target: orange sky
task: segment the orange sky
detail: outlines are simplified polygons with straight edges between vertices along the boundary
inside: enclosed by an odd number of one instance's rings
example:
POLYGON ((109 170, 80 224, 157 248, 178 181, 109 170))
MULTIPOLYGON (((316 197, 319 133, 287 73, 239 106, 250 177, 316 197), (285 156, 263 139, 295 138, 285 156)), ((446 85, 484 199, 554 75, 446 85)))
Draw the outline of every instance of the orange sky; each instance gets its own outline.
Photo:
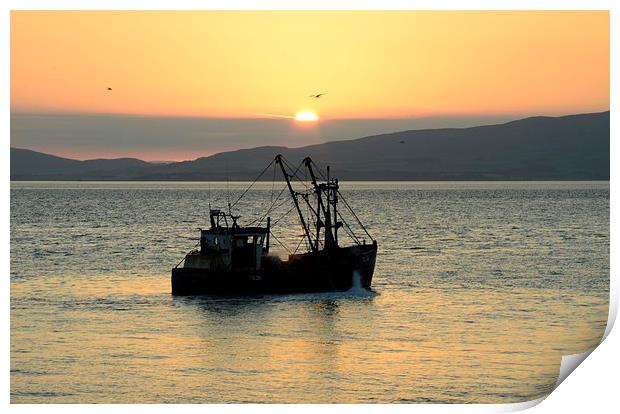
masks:
POLYGON ((11 112, 71 112, 222 117, 260 117, 269 114, 290 116, 303 109, 316 111, 322 118, 372 118, 440 115, 557 114, 600 111, 609 109, 609 13, 605 11, 403 12, 234 12, 20 11, 11 13, 11 112), (328 92, 319 100, 309 99, 309 93, 328 92))

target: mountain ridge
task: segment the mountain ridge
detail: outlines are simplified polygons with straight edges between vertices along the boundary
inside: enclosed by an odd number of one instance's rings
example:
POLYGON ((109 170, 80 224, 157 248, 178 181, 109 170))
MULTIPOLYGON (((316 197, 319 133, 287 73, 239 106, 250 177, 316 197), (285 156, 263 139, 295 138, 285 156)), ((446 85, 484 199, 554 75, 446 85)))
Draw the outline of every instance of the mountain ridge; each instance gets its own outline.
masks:
POLYGON ((151 163, 134 158, 100 159, 79 161, 25 149, 11 148, 11 180, 18 180, 223 180, 253 180, 279 152, 296 164, 309 155, 320 165, 330 164, 337 177, 352 180, 609 180, 609 111, 596 113, 571 115, 558 117, 538 116, 497 124, 460 128, 442 128, 401 131, 346 140, 332 141, 300 147, 262 146, 218 153, 192 160, 163 164, 151 163))

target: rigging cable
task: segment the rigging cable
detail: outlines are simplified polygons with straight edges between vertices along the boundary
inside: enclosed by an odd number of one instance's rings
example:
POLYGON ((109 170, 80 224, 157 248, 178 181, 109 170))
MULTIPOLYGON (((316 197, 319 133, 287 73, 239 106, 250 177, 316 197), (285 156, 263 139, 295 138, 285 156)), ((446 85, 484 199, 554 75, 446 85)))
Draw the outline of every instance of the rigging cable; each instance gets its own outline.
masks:
POLYGON ((296 207, 294 206, 293 206, 277 220, 273 223, 271 225, 272 229, 274 227, 283 219, 296 207))
POLYGON ((250 185, 239 197, 231 206, 229 202, 229 209, 233 208, 242 198, 263 175, 275 161, 276 160, 272 160, 267 166, 250 185))
MULTIPOLYGON (((280 192, 270 207, 267 211, 261 218, 259 222, 259 226, 272 210, 275 204, 279 199, 282 194, 288 187, 286 185, 280 192)), ((295 170, 292 175, 296 175, 297 172, 302 165, 301 163, 295 170)), ((286 201, 286 198, 285 201, 279 205, 278 205, 277 209, 278 208, 283 205, 286 201)), ((283 156, 282 158, 281 156, 281 160, 286 161, 283 156)), ((250 223, 251 224, 252 224, 257 221, 255 220, 250 223)))
POLYGON ((324 181, 327 181, 326 175, 322 173, 324 172, 322 170, 312 159, 311 162, 314 166, 316 170, 324 181))
MULTIPOLYGON (((290 177, 295 178, 305 187, 306 191, 309 191, 309 187, 303 179, 298 176, 298 172, 302 166, 303 164, 303 160, 295 169, 293 173, 290 177)), ((284 162, 289 168, 289 169, 293 170, 293 167, 288 160, 283 157, 281 158, 284 162)))
MULTIPOLYGON (((306 240, 305 234, 300 240, 300 241, 297 246, 293 254, 295 254, 298 250, 304 240, 306 240)), ((308 247, 307 244, 307 240, 306 243, 306 247, 308 247)))
POLYGON ((351 239, 359 245, 361 244, 358 237, 356 236, 351 227, 346 221, 341 213, 338 210, 338 215, 344 224, 344 228, 347 233, 351 239))
POLYGON ((338 196, 339 194, 340 198, 356 220, 357 222, 364 231, 373 242, 375 240, 374 239, 367 230, 353 210, 345 199, 340 191, 338 191, 338 196))
POLYGON ((291 253, 290 249, 284 244, 280 241, 278 237, 277 237, 273 234, 271 234, 282 247, 290 254, 294 254, 295 253, 291 253))

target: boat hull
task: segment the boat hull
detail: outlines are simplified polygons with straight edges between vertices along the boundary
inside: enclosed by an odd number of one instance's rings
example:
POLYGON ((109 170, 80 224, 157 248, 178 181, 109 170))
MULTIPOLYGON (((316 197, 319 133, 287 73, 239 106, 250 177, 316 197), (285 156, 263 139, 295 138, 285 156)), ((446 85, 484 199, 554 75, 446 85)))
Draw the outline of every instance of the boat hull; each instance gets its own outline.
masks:
POLYGON ((171 283, 173 295, 226 294, 279 294, 346 291, 354 287, 370 289, 376 260, 377 244, 372 244, 338 248, 329 252, 308 253, 290 256, 289 261, 280 261, 266 256, 261 269, 236 269, 228 271, 214 271, 202 268, 181 267, 172 269, 171 283))

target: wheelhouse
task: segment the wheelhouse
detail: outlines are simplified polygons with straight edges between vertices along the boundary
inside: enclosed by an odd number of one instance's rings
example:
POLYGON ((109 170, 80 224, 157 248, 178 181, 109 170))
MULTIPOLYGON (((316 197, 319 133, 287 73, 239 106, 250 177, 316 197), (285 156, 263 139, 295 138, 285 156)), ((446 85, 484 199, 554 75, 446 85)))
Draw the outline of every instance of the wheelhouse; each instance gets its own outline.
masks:
POLYGON ((228 215, 219 210, 210 210, 211 228, 206 230, 200 229, 200 250, 190 253, 185 260, 184 267, 203 268, 215 270, 260 270, 262 266, 262 257, 269 251, 269 224, 265 227, 239 227, 236 222, 237 216, 228 215))

